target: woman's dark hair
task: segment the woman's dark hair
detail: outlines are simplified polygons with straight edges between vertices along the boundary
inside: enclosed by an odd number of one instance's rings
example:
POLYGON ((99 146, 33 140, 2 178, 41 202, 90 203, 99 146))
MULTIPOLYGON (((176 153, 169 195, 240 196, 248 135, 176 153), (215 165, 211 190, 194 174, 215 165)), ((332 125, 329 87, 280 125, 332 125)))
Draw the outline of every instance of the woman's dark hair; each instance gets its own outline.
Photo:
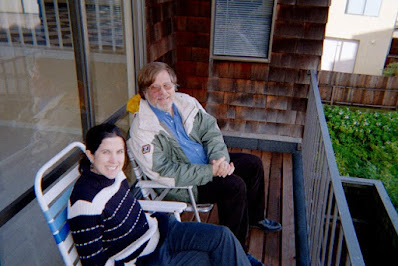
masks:
MULTIPOLYGON (((120 129, 116 125, 110 124, 104 123, 106 124, 101 124, 93 127, 88 130, 85 140, 86 150, 88 150, 93 154, 95 153, 105 138, 118 137, 122 137, 126 151, 126 141, 124 135, 120 129)), ((84 169, 88 169, 90 166, 90 162, 86 155, 80 160, 80 165, 79 169, 81 173, 84 169)))

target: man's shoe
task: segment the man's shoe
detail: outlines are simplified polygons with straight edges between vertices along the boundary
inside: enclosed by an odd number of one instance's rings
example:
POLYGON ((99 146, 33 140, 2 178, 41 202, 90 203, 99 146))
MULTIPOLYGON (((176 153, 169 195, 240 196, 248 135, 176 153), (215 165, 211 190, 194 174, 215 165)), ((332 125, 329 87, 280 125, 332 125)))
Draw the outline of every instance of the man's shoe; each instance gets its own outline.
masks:
POLYGON ((251 255, 252 254, 247 253, 247 257, 249 261, 252 266, 263 266, 263 262, 262 264, 258 259, 251 255))
POLYGON ((260 221, 255 225, 253 227, 260 229, 266 232, 273 232, 280 231, 282 227, 281 224, 275 221, 270 220, 266 219, 260 221))

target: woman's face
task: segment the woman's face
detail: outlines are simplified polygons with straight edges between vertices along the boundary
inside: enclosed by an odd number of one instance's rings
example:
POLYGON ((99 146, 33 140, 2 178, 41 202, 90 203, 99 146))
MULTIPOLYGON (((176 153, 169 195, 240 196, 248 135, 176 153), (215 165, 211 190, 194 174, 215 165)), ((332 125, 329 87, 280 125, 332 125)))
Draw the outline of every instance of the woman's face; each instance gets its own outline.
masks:
POLYGON ((106 177, 110 179, 114 179, 122 169, 124 165, 125 159, 125 147, 124 140, 118 136, 103 139, 100 145, 94 154, 91 153, 91 151, 87 150, 86 153, 93 167, 92 171, 98 174, 104 175, 106 177))

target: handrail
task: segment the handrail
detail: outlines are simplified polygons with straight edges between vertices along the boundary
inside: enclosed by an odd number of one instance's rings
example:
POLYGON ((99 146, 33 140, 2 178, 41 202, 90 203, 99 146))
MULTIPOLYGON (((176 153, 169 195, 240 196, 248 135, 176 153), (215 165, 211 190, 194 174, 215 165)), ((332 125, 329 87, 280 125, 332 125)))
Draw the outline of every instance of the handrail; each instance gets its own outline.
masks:
POLYGON ((306 115, 305 130, 303 140, 303 165, 305 189, 305 196, 307 219, 308 241, 311 265, 340 264, 365 265, 345 196, 329 134, 323 110, 315 71, 310 71, 310 88, 306 115))

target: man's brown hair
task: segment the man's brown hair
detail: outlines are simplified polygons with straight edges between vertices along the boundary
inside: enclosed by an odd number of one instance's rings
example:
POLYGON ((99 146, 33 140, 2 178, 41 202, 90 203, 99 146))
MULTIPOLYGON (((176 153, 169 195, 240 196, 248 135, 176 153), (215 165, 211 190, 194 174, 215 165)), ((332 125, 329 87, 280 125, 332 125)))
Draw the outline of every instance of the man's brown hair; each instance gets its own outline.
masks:
POLYGON ((152 85, 156 78, 158 74, 162 71, 167 71, 170 77, 172 83, 176 84, 177 80, 177 79, 176 75, 174 71, 170 66, 165 63, 161 62, 152 62, 143 67, 140 71, 137 78, 138 86, 139 93, 142 99, 145 99, 145 91, 150 87, 148 86, 152 85))

